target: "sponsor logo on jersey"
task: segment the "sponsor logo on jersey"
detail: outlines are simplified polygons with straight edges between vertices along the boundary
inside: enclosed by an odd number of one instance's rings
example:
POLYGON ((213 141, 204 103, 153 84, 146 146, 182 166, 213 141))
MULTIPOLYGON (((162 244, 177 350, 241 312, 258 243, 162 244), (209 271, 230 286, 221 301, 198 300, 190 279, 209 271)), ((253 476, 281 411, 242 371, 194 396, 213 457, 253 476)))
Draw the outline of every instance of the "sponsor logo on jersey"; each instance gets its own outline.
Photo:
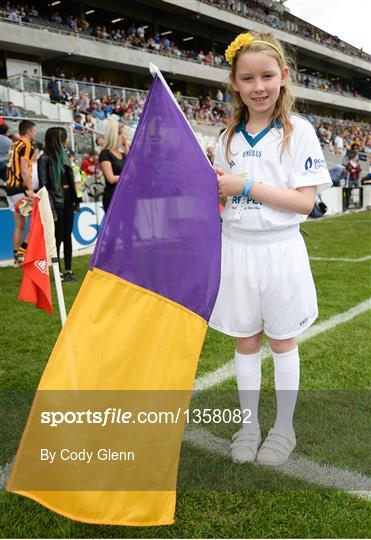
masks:
POLYGON ((312 168, 313 162, 312 158, 309 156, 305 162, 305 170, 308 170, 312 168))
POLYGON ((327 165, 325 160, 323 159, 314 159, 314 168, 317 169, 323 168, 327 169, 327 165))
MULTIPOLYGON (((241 204, 246 197, 240 195, 238 196, 234 196, 233 195, 231 204, 233 205, 237 205, 241 204)), ((247 198, 247 203, 251 203, 253 204, 260 205, 261 203, 251 198, 247 198)))
POLYGON ((315 174, 315 172, 322 168, 323 168, 327 169, 327 165, 324 159, 317 158, 313 159, 309 156, 305 162, 305 173, 303 174, 311 173, 315 174))
POLYGON ((243 157, 256 157, 260 158, 262 155, 262 151, 260 150, 251 149, 243 152, 243 157))

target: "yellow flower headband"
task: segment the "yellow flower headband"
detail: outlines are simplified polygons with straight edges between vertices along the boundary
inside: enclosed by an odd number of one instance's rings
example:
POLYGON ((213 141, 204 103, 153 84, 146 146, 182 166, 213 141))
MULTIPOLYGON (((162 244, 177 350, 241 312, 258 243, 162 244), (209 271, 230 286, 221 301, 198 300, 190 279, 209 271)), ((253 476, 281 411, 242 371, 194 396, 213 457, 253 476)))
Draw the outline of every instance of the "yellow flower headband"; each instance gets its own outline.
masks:
POLYGON ((235 56, 239 49, 252 43, 263 43, 269 46, 275 50, 279 55, 282 59, 282 54, 280 50, 273 44, 267 41, 255 39, 253 35, 249 33, 243 33, 238 35, 235 39, 228 47, 225 52, 226 59, 231 66, 235 56))

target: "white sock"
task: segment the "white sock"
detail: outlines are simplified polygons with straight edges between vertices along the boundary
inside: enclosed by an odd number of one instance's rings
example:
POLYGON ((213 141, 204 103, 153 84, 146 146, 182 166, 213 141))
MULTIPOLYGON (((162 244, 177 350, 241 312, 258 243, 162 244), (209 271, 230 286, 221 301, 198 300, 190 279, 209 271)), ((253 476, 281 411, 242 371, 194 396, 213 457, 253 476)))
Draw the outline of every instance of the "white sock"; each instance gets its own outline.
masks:
POLYGON ((275 386, 276 392, 277 412, 276 421, 274 427, 278 429, 293 431, 293 417, 299 388, 300 370, 300 360, 298 346, 295 349, 286 353, 278 354, 272 351, 274 364, 275 386))
POLYGON ((242 354, 235 351, 235 365, 240 404, 242 419, 245 419, 246 423, 242 423, 242 429, 246 430, 255 431, 259 429, 258 412, 259 397, 261 382, 261 367, 262 349, 259 352, 251 355, 242 354), (244 412, 246 410, 251 411, 251 414, 244 412))

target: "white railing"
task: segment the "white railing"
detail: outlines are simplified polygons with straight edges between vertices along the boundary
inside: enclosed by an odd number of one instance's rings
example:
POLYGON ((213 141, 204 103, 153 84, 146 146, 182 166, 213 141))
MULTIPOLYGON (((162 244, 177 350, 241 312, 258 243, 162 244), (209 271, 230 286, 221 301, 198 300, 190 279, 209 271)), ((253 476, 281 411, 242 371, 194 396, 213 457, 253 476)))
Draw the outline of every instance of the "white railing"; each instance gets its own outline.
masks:
MULTIPOLYGON (((16 106, 21 107, 26 110, 30 110, 39 115, 47 117, 54 120, 65 122, 73 122, 72 112, 65 106, 58 103, 51 103, 49 98, 42 95, 22 90, 20 85, 17 89, 16 84, 10 84, 8 79, 6 86, 0 86, 0 91, 1 99, 8 102, 10 101, 14 102, 16 106)), ((15 79, 14 77, 9 81, 14 83, 15 79)))
MULTIPOLYGON (((78 96, 79 92, 83 92, 93 99, 99 99, 104 96, 111 97, 119 96, 126 102, 133 97, 139 98, 147 95, 147 91, 144 90, 99 83, 62 78, 57 78, 56 82, 59 90, 64 87, 68 94, 78 96)), ((299 72, 296 75, 297 79, 295 84, 302 87, 315 90, 329 94, 339 95, 370 102, 368 98, 359 95, 355 96, 350 92, 343 89, 336 90, 335 86, 331 81, 303 73, 299 72), (309 85, 305 82, 308 77, 309 85)), ((8 78, 7 84, 10 88, 14 88, 18 90, 32 93, 39 92, 48 101, 47 88, 50 78, 39 76, 25 76, 22 74, 16 74, 8 78)), ((197 107, 199 103, 198 98, 180 95, 175 97, 181 105, 186 101, 197 107)), ((230 103, 225 101, 211 100, 212 106, 222 106, 223 110, 229 112, 231 107, 230 103)))
POLYGON ((50 127, 56 127, 60 126, 65 128, 67 132, 69 145, 73 151, 75 148, 75 142, 73 125, 71 122, 67 122, 43 118, 36 118, 28 116, 26 117, 16 117, 2 116, 8 125, 10 129, 10 133, 17 132, 19 123, 24 120, 30 120, 36 124, 37 134, 37 140, 43 143, 46 130, 50 127))
MULTIPOLYGON (((70 96, 74 95, 78 96, 80 92, 84 92, 92 99, 99 99, 104 96, 113 97, 118 96, 127 102, 130 98, 135 97, 139 99, 147 96, 148 91, 137 89, 85 81, 61 78, 56 78, 57 85, 59 91, 63 86, 70 96)), ((6 82, 7 86, 18 91, 33 93, 40 92, 44 100, 49 100, 47 96, 47 87, 51 77, 35 76, 26 76, 22 74, 16 74, 9 77, 6 82)), ((186 101, 196 106, 199 104, 199 99, 195 97, 189 96, 177 95, 176 98, 180 103, 186 101)), ((222 106, 229 110, 231 103, 217 100, 211 100, 212 105, 222 106)))

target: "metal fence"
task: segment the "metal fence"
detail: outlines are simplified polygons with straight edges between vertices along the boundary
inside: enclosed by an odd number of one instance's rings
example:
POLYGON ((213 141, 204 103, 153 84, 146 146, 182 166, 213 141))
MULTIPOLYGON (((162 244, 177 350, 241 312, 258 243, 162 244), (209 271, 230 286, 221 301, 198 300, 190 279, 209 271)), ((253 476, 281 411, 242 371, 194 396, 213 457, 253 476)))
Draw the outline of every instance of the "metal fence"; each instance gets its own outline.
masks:
MULTIPOLYGON (((75 136, 73 128, 73 124, 56 120, 43 119, 39 118, 34 118, 27 116, 27 120, 33 121, 36 125, 37 131, 36 141, 42 144, 44 143, 45 135, 46 130, 50 127, 63 127, 66 129, 68 138, 68 146, 73 150, 75 150, 75 136)), ((19 132, 18 124, 26 118, 20 117, 11 117, 3 116, 9 128, 8 135, 16 134, 20 133, 19 132)))
MULTIPOLYGON (((148 91, 139 89, 117 86, 57 77, 56 80, 59 91, 63 86, 69 95, 74 95, 78 96, 80 92, 84 92, 88 96, 93 99, 100 99, 104 96, 109 97, 119 97, 128 102, 133 96, 137 99, 147 96, 148 91)), ((48 92, 47 90, 50 77, 36 76, 28 76, 21 74, 17 74, 9 77, 6 83, 10 88, 23 92, 36 93, 45 97, 48 92)), ((186 101, 197 107, 199 104, 199 98, 190 96, 174 95, 180 104, 186 101)), ((216 100, 211 100, 212 106, 221 105, 229 110, 230 106, 229 102, 224 102, 216 100)))

